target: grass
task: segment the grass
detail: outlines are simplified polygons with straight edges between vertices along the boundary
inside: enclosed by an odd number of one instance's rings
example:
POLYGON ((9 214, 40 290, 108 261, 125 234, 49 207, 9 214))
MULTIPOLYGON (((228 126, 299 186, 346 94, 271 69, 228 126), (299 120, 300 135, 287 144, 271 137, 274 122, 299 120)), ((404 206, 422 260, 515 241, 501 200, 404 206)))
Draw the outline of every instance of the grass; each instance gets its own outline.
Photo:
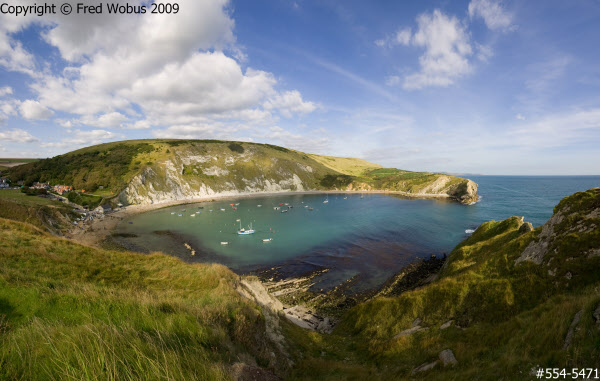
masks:
POLYGON ((176 259, 159 254, 149 255, 113 252, 81 246, 62 239, 52 237, 28 225, 0 219, 0 345, 0 379, 166 379, 180 380, 193 379, 221 380, 228 379, 228 366, 238 361, 254 362, 264 367, 277 365, 281 359, 264 337, 265 324, 259 308, 241 297, 236 291, 237 276, 221 265, 187 265, 176 259))
POLYGON ((381 168, 380 164, 371 163, 363 159, 335 157, 312 154, 307 154, 308 157, 333 170, 342 174, 353 176, 360 176, 367 172, 376 168, 381 168))
POLYGON ((562 200, 556 211, 563 214, 563 222, 557 222, 549 256, 541 266, 526 262, 515 265, 515 260, 529 244, 540 239, 542 228, 526 233, 519 232, 521 217, 485 223, 451 252, 437 280, 426 286, 391 297, 378 297, 356 306, 343 316, 332 334, 309 332, 280 320, 288 355, 284 355, 266 337, 266 321, 259 307, 236 293, 239 277, 221 265, 190 265, 160 254, 145 255, 84 247, 49 235, 30 225, 0 218, 0 379, 228 379, 230 366, 238 361, 276 370, 280 376, 293 380, 381 379, 476 380, 528 380, 531 368, 600 368, 600 331, 592 314, 600 304, 599 257, 588 257, 586 249, 600 249, 592 224, 600 224, 592 212, 599 207, 600 190, 590 190, 562 200), (443 349, 451 349, 458 360, 456 367, 438 367, 412 378, 413 368, 435 360, 443 349), (569 283, 548 274, 548 261, 574 273, 569 283), (565 337, 577 312, 584 311, 569 348, 563 349, 565 337), (418 317, 427 330, 403 337, 395 337, 418 317), (443 331, 439 326, 451 319, 454 324, 443 331), (587 242, 587 246, 571 242, 578 237, 587 242), (295 363, 288 368, 287 356, 295 363))
POLYGON ((0 200, 8 201, 8 200, 16 202, 27 205, 61 205, 60 202, 55 201, 47 198, 36 196, 30 196, 22 193, 20 189, 2 189, 0 192, 0 200))
POLYGON ((17 221, 26 222, 43 229, 56 233, 64 229, 70 223, 65 216, 72 216, 72 208, 58 201, 51 200, 40 196, 30 196, 23 193, 19 190, 9 189, 4 189, 0 191, 0 218, 5 218, 17 221))

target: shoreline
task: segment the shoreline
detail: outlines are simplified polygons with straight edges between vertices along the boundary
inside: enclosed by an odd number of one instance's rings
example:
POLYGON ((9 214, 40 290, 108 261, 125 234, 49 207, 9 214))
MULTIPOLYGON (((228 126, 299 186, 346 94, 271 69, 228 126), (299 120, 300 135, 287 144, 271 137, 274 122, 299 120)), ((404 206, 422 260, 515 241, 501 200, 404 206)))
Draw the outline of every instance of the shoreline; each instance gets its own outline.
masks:
POLYGON ((136 205, 129 205, 108 213, 101 219, 97 218, 92 221, 88 221, 84 224, 73 227, 65 234, 65 237, 83 245, 98 247, 114 230, 119 223, 124 219, 142 213, 178 205, 182 205, 244 198, 307 195, 330 194, 381 194, 400 195, 412 199, 450 199, 449 195, 429 194, 409 194, 399 191, 385 191, 381 190, 367 191, 350 191, 336 190, 324 191, 291 191, 269 192, 260 192, 216 195, 178 200, 168 201, 150 204, 136 205))

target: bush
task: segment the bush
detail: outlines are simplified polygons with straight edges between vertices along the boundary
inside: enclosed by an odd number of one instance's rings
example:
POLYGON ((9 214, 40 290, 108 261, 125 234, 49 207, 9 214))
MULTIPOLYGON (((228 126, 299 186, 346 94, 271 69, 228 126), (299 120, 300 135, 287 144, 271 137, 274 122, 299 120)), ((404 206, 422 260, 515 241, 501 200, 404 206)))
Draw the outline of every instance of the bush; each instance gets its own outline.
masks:
POLYGON ((336 188, 343 187, 347 186, 353 182, 353 176, 347 175, 326 175, 321 179, 320 183, 323 187, 330 188, 336 188))
POLYGON ((232 152, 236 152, 241 154, 242 152, 243 154, 244 150, 243 146, 237 143, 232 143, 228 145, 228 147, 232 152))

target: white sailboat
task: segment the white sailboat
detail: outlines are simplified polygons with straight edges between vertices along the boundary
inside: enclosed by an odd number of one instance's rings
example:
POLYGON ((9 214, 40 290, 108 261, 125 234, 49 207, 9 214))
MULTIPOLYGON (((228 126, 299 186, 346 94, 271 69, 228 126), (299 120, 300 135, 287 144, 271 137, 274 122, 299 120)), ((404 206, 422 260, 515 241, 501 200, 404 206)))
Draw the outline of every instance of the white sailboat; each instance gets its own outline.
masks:
POLYGON ((249 229, 245 229, 241 227, 241 220, 240 222, 240 228, 237 232, 238 235, 245 235, 254 234, 255 232, 256 231, 252 229, 252 225, 251 223, 249 229))

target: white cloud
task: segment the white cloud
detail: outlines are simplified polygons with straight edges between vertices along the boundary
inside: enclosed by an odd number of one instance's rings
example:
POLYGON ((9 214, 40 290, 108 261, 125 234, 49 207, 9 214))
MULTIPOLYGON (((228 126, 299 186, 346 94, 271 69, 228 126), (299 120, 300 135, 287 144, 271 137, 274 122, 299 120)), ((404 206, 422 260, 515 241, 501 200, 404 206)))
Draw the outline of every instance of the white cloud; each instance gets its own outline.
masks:
POLYGON ((288 91, 282 94, 278 94, 265 102, 264 107, 268 110, 278 110, 284 117, 291 118, 293 113, 300 114, 304 114, 309 113, 315 110, 317 106, 312 102, 304 102, 301 95, 298 91, 293 91, 288 91))
POLYGON ((37 142, 40 140, 33 136, 28 132, 24 130, 20 129, 14 129, 4 132, 0 131, 0 141, 5 141, 19 143, 30 143, 37 142))
POLYGON ((484 21, 487 27, 492 30, 503 30, 505 31, 514 29, 512 22, 512 15, 503 9, 501 3, 493 0, 473 0, 469 3, 468 10, 470 18, 481 17, 484 21))
POLYGON ((476 45, 477 51, 477 57, 480 61, 485 62, 486 62, 494 55, 493 51, 491 47, 486 45, 482 45, 477 43, 476 45))
POLYGON ((469 36, 464 27, 456 17, 449 17, 437 9, 431 14, 423 14, 417 17, 418 29, 412 39, 412 45, 425 48, 425 53, 419 58, 420 72, 405 76, 403 87, 407 89, 419 89, 430 86, 447 86, 454 83, 456 79, 470 72, 471 68, 467 57, 473 54, 469 36))
POLYGON ((80 119, 79 122, 84 125, 103 128, 118 128, 122 126, 129 118, 118 112, 111 112, 95 116, 85 116, 80 119))
POLYGON ((67 137, 58 142, 47 142, 41 143, 41 147, 67 149, 72 150, 78 147, 82 147, 99 144, 107 141, 114 140, 118 138, 124 138, 124 136, 120 134, 116 134, 110 131, 102 130, 90 130, 88 131, 76 130, 68 133, 67 137))
POLYGON ((409 45, 411 38, 412 33, 411 28, 403 28, 405 29, 398 30, 395 37, 395 42, 398 44, 405 45, 409 45))
POLYGON ((6 87, 0 87, 0 97, 4 97, 3 96, 12 94, 13 92, 12 88, 8 86, 4 86, 6 87))
MULTIPOLYGON (((25 17, 17 21, 0 16, 0 24, 6 19, 5 25, 0 25, 0 64, 8 68, 8 59, 13 60, 19 47, 14 34, 34 24, 42 24, 42 38, 57 49, 68 66, 60 72, 50 72, 50 65, 34 73, 36 60, 44 59, 24 52, 21 67, 27 68, 34 81, 29 86, 37 96, 35 100, 26 101, 21 108, 22 116, 31 119, 47 119, 54 113, 43 105, 51 105, 53 110, 70 114, 62 123, 69 126, 86 125, 101 128, 147 129, 154 126, 213 124, 224 120, 257 123, 272 120, 275 113, 285 116, 310 112, 316 108, 315 103, 303 100, 299 92, 276 89, 277 81, 271 73, 247 67, 243 69, 239 64, 246 59, 233 34, 234 23, 229 10, 229 0, 181 0, 178 4, 183 11, 175 15, 82 15, 72 16, 25 17)), ((133 0, 128 4, 139 5, 143 0, 133 0)), ((22 0, 27 6, 33 0, 22 0)), ((14 64, 8 70, 17 70, 14 64)))
POLYGON ((522 120, 526 120, 525 116, 521 115, 523 114, 518 113, 515 117, 517 118, 515 119, 522 120))
POLYGON ((375 40, 375 44, 380 47, 392 47, 398 45, 404 45, 408 46, 410 44, 412 33, 411 27, 406 27, 396 31, 395 35, 385 37, 384 39, 375 40))
POLYGON ((33 120, 46 120, 50 118, 54 113, 53 111, 44 106, 38 102, 33 100, 27 100, 21 103, 20 108, 21 115, 26 119, 33 120))

